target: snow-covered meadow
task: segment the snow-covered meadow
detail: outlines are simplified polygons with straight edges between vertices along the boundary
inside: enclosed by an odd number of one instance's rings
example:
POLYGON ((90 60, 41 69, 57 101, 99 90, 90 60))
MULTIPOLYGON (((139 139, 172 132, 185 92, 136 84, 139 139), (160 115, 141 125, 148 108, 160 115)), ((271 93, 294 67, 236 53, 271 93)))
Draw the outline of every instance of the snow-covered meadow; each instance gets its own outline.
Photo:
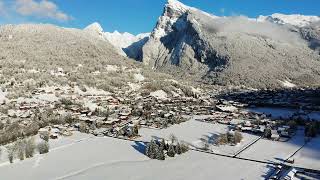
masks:
POLYGON ((314 138, 303 147, 300 151, 296 153, 293 157, 295 161, 295 165, 301 167, 306 167, 314 169, 320 169, 320 137, 316 137, 318 138, 314 138))
POLYGON ((227 179, 263 179, 270 169, 267 165, 235 159, 226 158, 198 152, 190 152, 173 158, 169 158, 165 161, 151 160, 140 152, 144 145, 138 143, 105 137, 97 137, 87 138, 81 137, 82 140, 69 141, 67 140, 53 148, 48 154, 42 155, 37 155, 33 158, 22 161, 16 161, 14 164, 4 163, 0 165, 0 169, 1 179, 31 179, 35 180, 50 179, 75 179, 79 180, 86 179, 158 179, 209 179, 213 177, 227 179), (25 172, 23 173, 15 173, 17 172, 25 172))
POLYGON ((261 139, 254 144, 250 147, 240 154, 240 157, 253 159, 258 160, 274 162, 282 162, 286 159, 290 157, 293 153, 303 146, 305 142, 304 139, 304 132, 301 128, 300 130, 298 130, 296 135, 288 141, 286 142, 274 141, 265 139, 261 139))
MULTIPOLYGON (((235 146, 226 145, 222 145, 218 146, 214 145, 215 139, 221 134, 227 133, 229 129, 227 125, 206 123, 198 121, 193 119, 186 122, 182 123, 178 125, 174 125, 166 129, 159 130, 157 129, 148 129, 144 128, 140 130, 140 134, 142 135, 141 140, 150 141, 152 137, 156 139, 159 138, 163 138, 168 139, 171 134, 175 135, 178 139, 178 140, 186 142, 192 146, 198 148, 202 148, 202 143, 201 139, 205 139, 209 140, 210 148, 213 152, 222 154, 227 155, 233 155, 244 147, 248 144, 260 137, 246 133, 242 133, 243 139, 241 143, 235 146)), ((194 117, 197 118, 205 118, 203 117, 194 117)))

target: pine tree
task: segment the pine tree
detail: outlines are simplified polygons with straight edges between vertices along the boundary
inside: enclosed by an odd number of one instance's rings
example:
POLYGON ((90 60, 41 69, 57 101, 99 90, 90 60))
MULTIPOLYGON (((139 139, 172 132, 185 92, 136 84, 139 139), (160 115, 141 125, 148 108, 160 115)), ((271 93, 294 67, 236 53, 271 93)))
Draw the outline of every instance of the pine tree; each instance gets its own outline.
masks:
POLYGON ((159 160, 165 160, 165 156, 164 151, 160 146, 159 149, 157 153, 157 157, 155 157, 159 160))
POLYGON ((182 151, 181 148, 180 143, 177 143, 176 147, 175 148, 175 152, 180 155, 181 153, 182 155, 182 151))
POLYGON ((159 147, 153 139, 151 147, 152 151, 151 155, 152 159, 156 159, 157 157, 157 155, 159 151, 159 147))
POLYGON ((147 144, 146 150, 146 154, 149 158, 154 159, 158 158, 157 157, 157 153, 159 152, 159 147, 156 143, 155 140, 151 140, 151 142, 147 144))
POLYGON ((167 154, 169 157, 174 157, 175 155, 175 149, 173 145, 171 144, 170 144, 168 149, 167 154))
POLYGON ((160 142, 160 147, 159 145, 160 150, 163 149, 161 150, 166 150, 166 144, 164 139, 163 138, 160 142))
POLYGON ((147 145, 146 144, 145 155, 149 157, 150 159, 150 157, 151 151, 150 153, 151 147, 150 149, 151 143, 149 143, 147 145))
POLYGON ((272 134, 272 130, 270 128, 266 128, 264 131, 264 137, 268 139, 271 139, 272 134))

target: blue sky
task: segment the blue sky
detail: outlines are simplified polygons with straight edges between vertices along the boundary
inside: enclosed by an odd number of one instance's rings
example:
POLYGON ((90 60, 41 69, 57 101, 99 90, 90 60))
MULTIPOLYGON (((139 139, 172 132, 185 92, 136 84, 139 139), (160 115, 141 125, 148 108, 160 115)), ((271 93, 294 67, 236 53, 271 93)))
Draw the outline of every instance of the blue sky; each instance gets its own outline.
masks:
MULTIPOLYGON (((28 22, 43 23, 51 23, 68 27, 83 28, 93 22, 99 22, 106 31, 112 31, 117 30, 121 32, 129 32, 135 34, 142 32, 147 32, 151 31, 162 12, 166 0, 0 0, 0 24, 11 23, 24 23, 28 22)), ((180 0, 186 4, 198 8, 210 13, 221 16, 239 15, 243 15, 251 17, 256 17, 259 15, 268 15, 277 12, 287 14, 291 14, 320 15, 320 0, 180 0)))

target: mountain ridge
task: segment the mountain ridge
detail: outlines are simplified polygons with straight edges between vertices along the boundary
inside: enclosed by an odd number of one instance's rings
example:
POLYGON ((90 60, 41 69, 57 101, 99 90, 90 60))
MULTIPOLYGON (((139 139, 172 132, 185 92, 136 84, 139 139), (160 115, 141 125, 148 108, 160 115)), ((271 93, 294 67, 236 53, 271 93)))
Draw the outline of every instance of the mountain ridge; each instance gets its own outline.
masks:
POLYGON ((155 69, 161 70, 175 74, 179 74, 183 77, 187 74, 193 74, 195 79, 210 83, 224 85, 241 85, 262 88, 271 88, 283 86, 280 82, 288 79, 299 86, 312 85, 319 85, 319 80, 314 77, 319 77, 319 69, 314 67, 319 67, 319 56, 308 47, 308 42, 301 38, 299 33, 293 31, 285 26, 279 26, 277 23, 252 21, 251 19, 240 17, 217 17, 197 9, 182 5, 178 0, 170 0, 165 6, 162 16, 159 19, 149 39, 143 47, 142 63, 150 66, 155 69))

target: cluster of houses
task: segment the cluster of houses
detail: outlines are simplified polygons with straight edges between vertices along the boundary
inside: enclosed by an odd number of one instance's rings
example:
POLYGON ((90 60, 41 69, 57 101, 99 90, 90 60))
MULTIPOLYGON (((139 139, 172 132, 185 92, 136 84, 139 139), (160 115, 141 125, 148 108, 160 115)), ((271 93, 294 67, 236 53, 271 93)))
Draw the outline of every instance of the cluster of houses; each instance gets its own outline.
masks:
POLYGON ((215 107, 214 111, 210 115, 210 116, 204 119, 198 119, 198 121, 204 121, 210 123, 217 123, 227 125, 229 126, 230 130, 235 130, 248 133, 255 134, 263 135, 265 133, 266 129, 270 129, 271 133, 269 138, 273 140, 278 140, 281 138, 290 138, 293 133, 293 129, 287 125, 283 125, 282 121, 276 121, 272 119, 267 114, 259 113, 243 110, 244 105, 237 102, 231 101, 230 102, 223 100, 225 101, 217 101, 215 107))
POLYGON ((320 93, 320 89, 300 89, 292 89, 270 90, 248 91, 243 91, 231 93, 227 93, 220 95, 214 96, 220 99, 231 102, 237 101, 235 102, 241 102, 245 106, 250 106, 252 107, 257 106, 261 107, 265 106, 270 107, 279 107, 299 109, 316 111, 320 111, 320 104, 317 100, 318 94, 320 93))
MULTIPOLYGON (((116 91, 112 93, 92 88, 80 88, 75 83, 69 86, 63 87, 47 87, 35 89, 30 98, 19 98, 7 103, 15 105, 5 113, 0 113, 0 118, 4 120, 9 118, 22 120, 26 124, 31 122, 35 109, 51 109, 57 114, 63 116, 68 113, 72 118, 78 121, 74 124, 70 124, 68 128, 72 129, 81 130, 100 136, 104 135, 111 136, 122 136, 129 137, 136 136, 137 128, 141 127, 158 128, 164 128, 187 121, 189 115, 211 115, 210 118, 204 119, 204 121, 229 125, 232 129, 250 133, 264 133, 267 128, 272 128, 272 139, 279 139, 279 137, 290 137, 290 131, 288 127, 279 125, 265 114, 251 112, 243 110, 246 107, 270 104, 274 106, 308 105, 314 108, 320 107, 306 100, 299 91, 290 95, 285 90, 281 91, 250 91, 246 92, 229 94, 220 99, 207 96, 195 96, 191 97, 183 96, 176 96, 164 99, 155 97, 150 95, 142 96, 137 93, 128 93, 122 90, 116 91), (293 95, 301 95, 296 97, 293 95), (84 123, 86 127, 82 127, 84 123)), ((59 132, 63 132, 63 128, 59 132)))
POLYGON ((208 97, 205 98, 197 96, 191 97, 181 96, 177 96, 163 99, 155 97, 151 95, 141 96, 137 93, 127 93, 123 90, 115 91, 111 93, 93 88, 79 88, 76 83, 61 87, 44 87, 33 90, 30 96, 23 98, 12 99, 2 106, 8 108, 7 112, 0 112, 0 118, 4 121, 10 118, 11 122, 18 121, 20 123, 31 124, 33 119, 36 115, 37 111, 42 112, 50 110, 56 115, 61 116, 69 116, 77 121, 68 123, 61 125, 53 125, 51 124, 40 131, 48 131, 53 139, 61 135, 68 135, 77 130, 87 132, 99 136, 116 136, 133 137, 137 136, 138 127, 161 128, 166 128, 174 124, 178 124, 188 120, 187 115, 204 115, 215 112, 212 100, 208 97))
POLYGON ((139 100, 134 101, 132 105, 133 107, 137 107, 142 112, 142 117, 139 125, 146 127, 159 128, 166 128, 172 125, 181 123, 186 121, 189 119, 188 116, 193 115, 206 115, 213 112, 214 107, 206 101, 201 100, 191 97, 176 97, 168 99, 162 100, 164 99, 158 99, 151 96, 146 96, 148 97, 143 97, 139 100))

